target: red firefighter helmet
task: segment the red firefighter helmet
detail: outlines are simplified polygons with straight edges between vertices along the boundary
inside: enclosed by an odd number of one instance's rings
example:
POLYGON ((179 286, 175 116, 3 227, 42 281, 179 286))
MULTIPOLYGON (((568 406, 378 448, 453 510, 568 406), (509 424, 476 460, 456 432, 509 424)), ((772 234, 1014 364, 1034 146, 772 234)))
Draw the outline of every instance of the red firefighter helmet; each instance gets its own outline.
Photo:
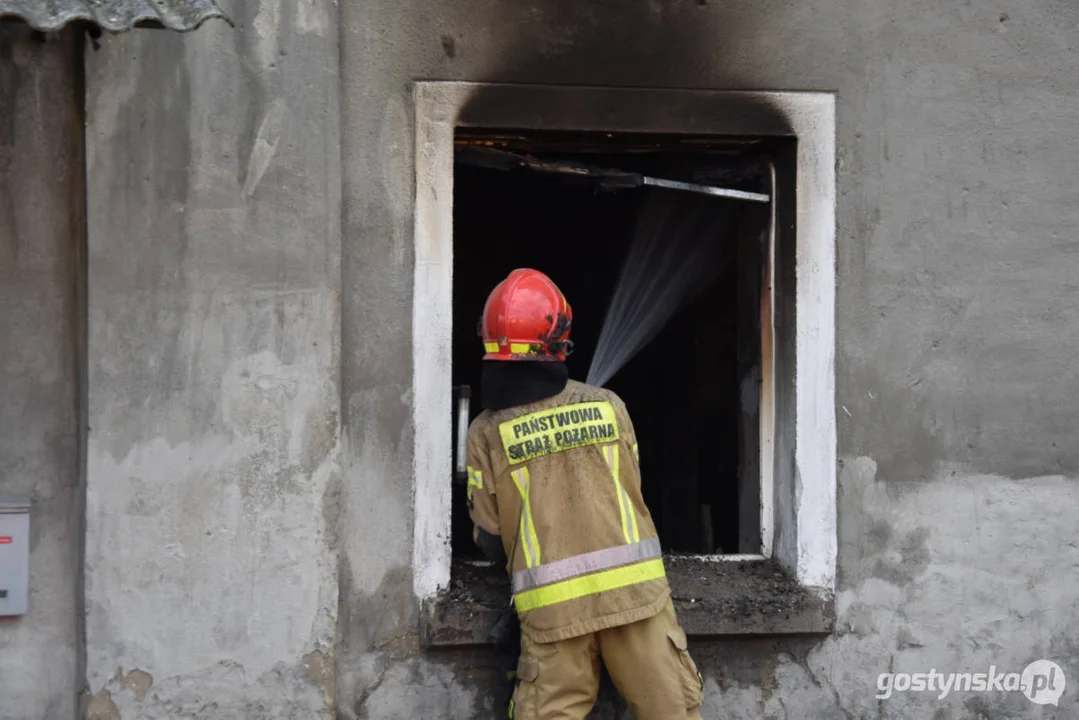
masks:
POLYGON ((504 280, 496 286, 487 299, 481 323, 481 334, 486 352, 484 360, 561 362, 565 360, 573 349, 569 338, 573 311, 561 291, 544 273, 531 269, 516 269, 504 280))

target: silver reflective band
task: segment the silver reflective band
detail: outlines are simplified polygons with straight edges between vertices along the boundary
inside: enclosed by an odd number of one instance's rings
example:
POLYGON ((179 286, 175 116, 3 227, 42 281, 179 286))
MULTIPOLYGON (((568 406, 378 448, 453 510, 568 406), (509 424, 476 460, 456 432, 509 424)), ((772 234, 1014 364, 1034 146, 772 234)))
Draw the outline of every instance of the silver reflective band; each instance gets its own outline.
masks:
POLYGON ((513 593, 519 593, 532 588, 623 565, 663 556, 658 537, 630 544, 620 545, 567 558, 532 568, 517 571, 513 575, 513 593))

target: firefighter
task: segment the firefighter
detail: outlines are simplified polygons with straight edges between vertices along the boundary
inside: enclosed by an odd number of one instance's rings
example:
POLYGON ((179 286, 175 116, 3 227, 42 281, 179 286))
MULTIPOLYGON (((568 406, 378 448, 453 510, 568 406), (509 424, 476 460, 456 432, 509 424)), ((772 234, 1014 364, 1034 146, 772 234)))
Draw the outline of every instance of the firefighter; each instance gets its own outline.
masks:
POLYGON ((704 683, 690 654, 673 606, 655 525, 641 495, 637 442, 625 404, 614 392, 569 380, 565 360, 570 351, 571 306, 556 285, 542 272, 517 268, 490 293, 480 326, 485 350, 481 388, 482 413, 470 425, 467 442, 468 502, 477 544, 487 555, 504 561, 511 580, 514 604, 520 623, 520 653, 509 717, 524 720, 551 718, 585 718, 596 702, 602 662, 637 720, 699 719, 704 683))

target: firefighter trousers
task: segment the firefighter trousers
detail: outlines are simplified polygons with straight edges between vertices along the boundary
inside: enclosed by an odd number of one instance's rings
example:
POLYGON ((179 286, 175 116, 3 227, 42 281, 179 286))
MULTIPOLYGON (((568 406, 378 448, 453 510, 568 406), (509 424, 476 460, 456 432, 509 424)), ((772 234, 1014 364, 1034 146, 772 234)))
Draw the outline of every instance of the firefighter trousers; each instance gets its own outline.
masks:
POLYGON ((523 634, 517 684, 510 710, 512 720, 584 720, 595 704, 599 688, 601 660, 637 720, 702 720, 699 710, 703 697, 703 681, 687 649, 685 633, 678 623, 673 604, 669 600, 662 611, 648 619, 553 643, 535 643, 523 634))

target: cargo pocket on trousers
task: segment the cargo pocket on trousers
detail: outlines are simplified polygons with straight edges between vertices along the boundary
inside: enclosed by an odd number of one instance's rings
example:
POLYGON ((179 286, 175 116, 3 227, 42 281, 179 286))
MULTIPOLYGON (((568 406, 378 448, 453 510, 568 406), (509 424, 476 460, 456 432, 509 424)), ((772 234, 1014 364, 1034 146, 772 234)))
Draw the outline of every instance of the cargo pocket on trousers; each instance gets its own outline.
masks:
POLYGON ((667 636, 677 655, 683 669, 682 680, 687 709, 695 709, 701 706, 703 699, 703 678, 688 651, 688 645, 685 631, 678 627, 667 632, 667 636))
POLYGON ((511 701, 508 716, 511 720, 515 718, 527 720, 536 716, 536 689, 535 685, 539 672, 539 660, 522 655, 518 661, 517 674, 517 685, 511 701))

